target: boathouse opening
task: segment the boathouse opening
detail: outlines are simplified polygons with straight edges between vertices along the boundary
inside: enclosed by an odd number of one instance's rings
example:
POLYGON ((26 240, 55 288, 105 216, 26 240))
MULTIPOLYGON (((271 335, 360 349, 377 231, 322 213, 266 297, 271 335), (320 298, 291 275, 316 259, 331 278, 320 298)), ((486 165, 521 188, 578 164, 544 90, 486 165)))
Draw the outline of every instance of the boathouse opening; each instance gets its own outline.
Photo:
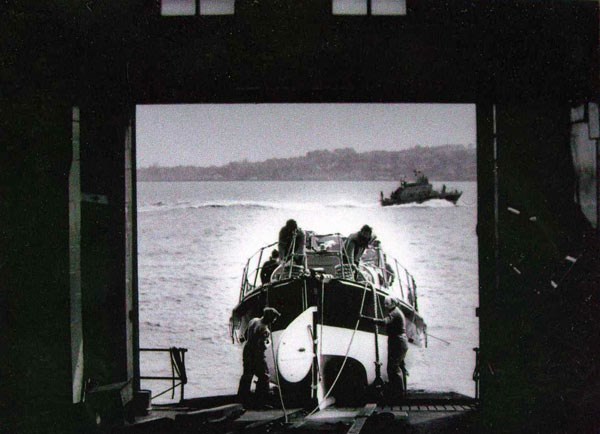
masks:
MULTIPOLYGON (((240 282, 247 260, 263 246, 277 241, 278 231, 288 218, 295 218, 304 230, 320 234, 340 232, 345 237, 365 224, 371 225, 390 261, 396 259, 416 280, 419 310, 427 325, 427 348, 410 347, 408 394, 442 393, 448 396, 476 398, 477 386, 473 380, 479 329, 476 311, 478 305, 477 170, 475 105, 463 104, 327 104, 278 104, 139 105, 136 109, 137 207, 137 248, 141 389, 153 389, 153 396, 174 384, 164 379, 171 368, 169 352, 145 351, 149 348, 187 347, 185 397, 235 394, 241 372, 241 344, 233 345, 227 325, 240 297, 240 282), (387 208, 380 204, 380 192, 389 196, 402 182, 415 181, 417 171, 429 177, 434 192, 457 190, 463 193, 457 204, 437 197, 387 208), (148 380, 151 375, 164 380, 148 380)), ((179 391, 161 396, 162 401, 181 398, 179 391)), ((377 363, 374 353, 369 365, 377 363)))

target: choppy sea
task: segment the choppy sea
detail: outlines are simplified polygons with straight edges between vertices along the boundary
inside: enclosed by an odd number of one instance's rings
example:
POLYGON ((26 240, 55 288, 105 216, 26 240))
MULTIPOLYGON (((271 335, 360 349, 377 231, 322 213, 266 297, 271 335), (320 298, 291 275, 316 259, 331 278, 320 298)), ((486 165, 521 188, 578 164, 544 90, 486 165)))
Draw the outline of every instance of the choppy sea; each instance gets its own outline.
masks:
MULTIPOLYGON (((412 273, 418 286, 419 308, 427 323, 430 336, 428 348, 412 349, 416 360, 408 379, 408 388, 432 391, 453 391, 474 397, 475 388, 472 378, 475 361, 474 347, 478 346, 478 321, 474 313, 478 302, 478 277, 476 223, 476 182, 445 182, 449 188, 458 188, 464 192, 457 205, 440 200, 381 208, 378 202, 380 190, 387 196, 397 185, 393 182, 270 182, 184 182, 138 183, 138 250, 141 347, 187 347, 186 363, 189 380, 185 393, 187 398, 235 393, 241 370, 241 348, 232 344, 228 331, 228 323, 231 311, 238 301, 242 272, 247 259, 261 247, 276 241, 278 231, 288 218, 295 218, 302 229, 325 233, 338 232, 345 235, 358 231, 363 224, 371 224, 386 253, 394 257, 412 273)), ((166 354, 142 352, 140 362, 142 375, 170 375, 171 369, 166 354)), ((154 395, 171 386, 168 382, 144 381, 141 387, 151 389, 154 395)), ((172 398, 168 392, 160 398, 163 402, 172 398)), ((434 187, 440 189, 443 183, 434 182, 434 187)))

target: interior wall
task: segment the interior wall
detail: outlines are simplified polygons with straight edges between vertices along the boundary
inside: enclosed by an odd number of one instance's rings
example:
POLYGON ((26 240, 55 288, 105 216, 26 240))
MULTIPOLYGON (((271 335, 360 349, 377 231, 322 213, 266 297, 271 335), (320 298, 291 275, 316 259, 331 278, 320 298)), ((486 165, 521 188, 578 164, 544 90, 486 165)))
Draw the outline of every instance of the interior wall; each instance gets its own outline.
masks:
POLYGON ((126 278, 128 247, 126 234, 129 227, 127 223, 126 176, 126 154, 130 148, 129 127, 130 120, 128 107, 115 103, 114 105, 82 106, 82 148, 81 152, 82 196, 82 272, 83 318, 85 341, 85 376, 95 387, 120 382, 125 382, 132 377, 131 357, 128 353, 131 342, 130 323, 135 317, 131 312, 131 279, 126 278))
POLYGON ((47 432, 62 432, 66 422, 60 415, 70 411, 73 400, 70 321, 69 184, 68 175, 72 158, 71 135, 72 108, 60 98, 25 100, 11 105, 11 110, 3 112, 0 137, 3 143, 3 158, 0 209, 1 226, 0 299, 1 344, 0 361, 2 376, 0 387, 3 426, 10 432, 36 432, 42 425, 47 432))
POLYGON ((487 234, 479 234, 484 271, 479 275, 483 283, 480 294, 481 308, 480 340, 482 360, 481 375, 481 389, 486 423, 491 428, 505 427, 509 430, 570 429, 574 423, 586 428, 594 426, 589 414, 579 419, 572 416, 590 411, 580 401, 575 389, 581 392, 592 387, 587 381, 599 381, 589 363, 595 359, 595 352, 589 344, 600 344, 598 329, 599 311, 589 307, 598 304, 597 297, 593 297, 592 282, 598 283, 597 253, 594 230, 575 203, 576 180, 570 153, 570 105, 565 102, 547 100, 523 104, 500 104, 486 108, 487 130, 479 137, 487 142, 485 166, 480 168, 497 179, 496 189, 488 180, 480 179, 480 199, 483 210, 479 217, 479 226, 487 226, 487 234), (495 227, 485 223, 487 217, 497 222, 495 227), (575 264, 567 258, 579 258, 575 264))

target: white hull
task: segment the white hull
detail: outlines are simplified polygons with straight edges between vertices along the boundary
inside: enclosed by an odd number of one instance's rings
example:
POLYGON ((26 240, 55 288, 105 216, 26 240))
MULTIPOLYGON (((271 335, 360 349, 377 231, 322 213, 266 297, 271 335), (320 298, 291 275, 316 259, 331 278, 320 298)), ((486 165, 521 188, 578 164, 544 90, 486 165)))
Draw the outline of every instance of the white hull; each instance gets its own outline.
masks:
MULTIPOLYGON (((256 285, 256 277, 261 267, 264 248, 250 259, 245 267, 239 302, 232 312, 231 331, 233 342, 241 342, 250 319, 261 316, 265 306, 277 309, 281 314, 272 326, 272 346, 266 352, 272 382, 278 385, 283 394, 296 402, 311 400, 323 403, 329 391, 340 397, 366 396, 374 391, 369 386, 381 386, 387 379, 387 335, 385 327, 376 330, 373 324, 359 319, 362 315, 373 318, 383 318, 384 297, 393 297, 406 319, 406 331, 409 342, 420 348, 425 342, 426 324, 418 312, 416 285, 411 274, 397 262, 386 256, 378 244, 373 244, 363 253, 359 266, 348 262, 343 250, 346 240, 338 234, 318 235, 307 232, 306 256, 299 262, 287 261, 276 268, 267 283, 256 285)), ((405 364, 409 365, 412 357, 410 349, 405 364)))
MULTIPOLYGON (((368 386, 374 384, 377 378, 376 362, 380 363, 380 377, 384 382, 388 380, 387 375, 387 336, 378 333, 378 358, 375 343, 375 333, 332 326, 315 325, 316 339, 313 343, 310 332, 312 327, 313 315, 317 308, 313 307, 308 309, 296 318, 285 330, 275 331, 272 337, 274 347, 267 352, 267 362, 269 366, 272 382, 279 385, 281 381, 290 384, 301 384, 305 385, 316 382, 316 397, 320 404, 339 373, 340 369, 328 370, 328 363, 335 359, 337 368, 344 359, 357 362, 364 368, 366 384, 356 386, 368 386), (318 363, 319 375, 313 376, 313 358, 315 347, 318 363), (274 363, 273 353, 278 363, 274 363), (312 375, 314 380, 309 380, 312 375)), ((410 369, 412 357, 410 347, 405 360, 406 367, 410 369)))

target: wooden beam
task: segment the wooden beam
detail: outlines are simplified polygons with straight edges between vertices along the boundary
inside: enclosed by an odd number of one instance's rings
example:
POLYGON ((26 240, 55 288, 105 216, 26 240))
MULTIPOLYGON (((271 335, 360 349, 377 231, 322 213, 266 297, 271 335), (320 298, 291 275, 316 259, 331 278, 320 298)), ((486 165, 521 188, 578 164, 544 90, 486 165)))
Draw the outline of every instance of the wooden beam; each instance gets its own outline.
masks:
POLYGON ((364 407, 359 415, 355 418, 354 422, 346 434, 359 434, 363 428, 367 420, 373 413, 376 408, 376 404, 370 403, 364 407))

